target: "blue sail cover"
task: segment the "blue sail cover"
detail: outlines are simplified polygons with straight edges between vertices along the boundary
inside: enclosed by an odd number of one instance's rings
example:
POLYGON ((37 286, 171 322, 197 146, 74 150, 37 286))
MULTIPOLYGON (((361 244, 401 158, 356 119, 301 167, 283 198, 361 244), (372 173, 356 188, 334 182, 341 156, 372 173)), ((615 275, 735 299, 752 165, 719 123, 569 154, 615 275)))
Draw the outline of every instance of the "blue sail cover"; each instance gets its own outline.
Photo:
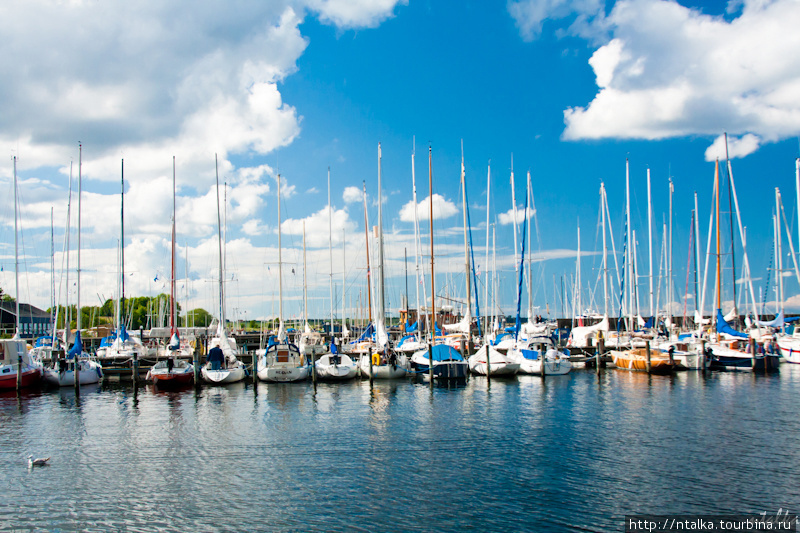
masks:
POLYGON ((77 355, 79 357, 83 350, 81 338, 80 331, 76 331, 75 341, 72 347, 67 354, 68 358, 74 357, 77 355))
POLYGON ((766 327, 779 328, 784 327, 785 320, 783 311, 780 311, 778 315, 771 321, 757 321, 758 325, 766 327))
POLYGON ((368 327, 356 341, 354 341, 355 343, 362 342, 368 339, 373 337, 375 331, 374 324, 370 323, 368 327))
POLYGON ((528 196, 526 193, 524 208, 525 218, 523 222, 522 241, 520 262, 519 269, 517 308, 515 328, 515 338, 517 340, 521 326, 520 312, 521 314, 522 287, 524 268, 525 243, 526 239, 527 222, 528 218, 527 214, 528 204, 528 196))
POLYGON ((721 309, 717 309, 716 330, 717 332, 726 334, 732 336, 745 339, 750 338, 747 334, 734 330, 727 322, 724 318, 721 309))
POLYGON ((123 341, 127 341, 130 338, 127 332, 126 328, 124 324, 121 324, 118 329, 117 333, 117 337, 123 341))
POLYGON ((406 333, 413 333, 417 331, 418 329, 418 321, 414 321, 416 322, 412 325, 409 325, 407 320, 405 330, 406 333))

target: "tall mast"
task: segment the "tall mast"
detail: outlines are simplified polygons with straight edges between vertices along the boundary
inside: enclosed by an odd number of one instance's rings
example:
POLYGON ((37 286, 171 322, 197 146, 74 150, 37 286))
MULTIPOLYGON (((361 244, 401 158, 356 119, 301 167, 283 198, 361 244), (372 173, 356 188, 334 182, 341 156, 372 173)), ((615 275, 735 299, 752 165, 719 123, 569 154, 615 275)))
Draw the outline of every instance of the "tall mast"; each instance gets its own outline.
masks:
MULTIPOLYGON (((306 249, 306 241, 305 220, 303 220, 302 228, 303 230, 303 295, 304 317, 304 332, 309 327, 308 324, 307 297, 307 272, 306 249)), ((333 335, 332 329, 330 334, 333 335)))
MULTIPOLYGON (((608 278, 607 259, 608 253, 606 235, 606 222, 605 211, 603 208, 603 204, 605 200, 605 189, 604 184, 602 181, 600 190, 601 198, 601 216, 602 230, 603 252, 603 257, 602 261, 603 267, 604 306, 604 317, 608 318, 609 315, 608 310, 608 278)), ((652 284, 651 286, 651 299, 652 297, 652 284)))
POLYGON ((170 313, 170 319, 171 335, 174 335, 176 331, 176 307, 175 296, 176 282, 175 277, 176 268, 175 264, 176 258, 175 256, 176 252, 176 191, 176 163, 175 156, 173 156, 173 205, 171 245, 171 285, 170 302, 171 306, 170 313))
POLYGON ((363 188, 363 202, 364 206, 365 228, 366 247, 367 267, 367 281, 368 303, 368 311, 369 323, 372 323, 372 304, 371 279, 369 245, 369 229, 367 213, 367 201, 365 181, 362 182, 363 188))
POLYGON ((698 289, 698 282, 699 272, 702 267, 700 257, 700 244, 699 221, 699 214, 697 194, 695 190, 694 195, 694 202, 695 210, 694 208, 695 217, 694 215, 695 241, 695 307, 699 312, 701 321, 702 317, 701 298, 698 289))
MULTIPOLYGON (((76 335, 80 334, 82 323, 82 316, 80 304, 80 298, 81 286, 80 282, 81 262, 81 209, 82 187, 82 146, 79 142, 79 171, 78 194, 78 213, 77 236, 77 280, 76 329, 77 330, 76 335)), ((80 373, 76 372, 77 376, 80 373)), ((76 356, 76 360, 79 354, 76 356)), ((76 383, 78 382, 76 378, 76 383)))
POLYGON ((343 253, 343 274, 342 281, 343 279, 342 298, 342 338, 346 338, 348 336, 347 332, 346 321, 346 274, 347 270, 346 255, 345 253, 346 249, 346 239, 345 230, 343 226, 342 255, 343 253))
POLYGON ((219 179, 218 172, 218 165, 217 154, 215 154, 215 164, 216 186, 217 204, 218 226, 218 241, 219 263, 219 273, 220 323, 219 328, 222 333, 226 327, 225 306, 224 302, 223 263, 222 240, 222 225, 220 211, 219 179))
POLYGON ((739 312, 737 306, 736 267, 734 245, 734 236, 733 213, 734 210, 732 198, 732 184, 731 167, 728 153, 727 134, 725 132, 726 168, 728 175, 729 222, 731 242, 731 259, 733 283, 732 282, 733 298, 733 303, 735 320, 738 320, 739 312))
POLYGON ((121 290, 120 309, 120 319, 122 321, 117 323, 118 329, 125 320, 124 304, 125 298, 125 287, 124 280, 125 282, 124 265, 124 158, 121 162, 121 234, 120 249, 121 253, 120 260, 121 260, 120 267, 121 282, 120 283, 121 290))
POLYGON ((628 240, 626 251, 626 276, 628 288, 628 303, 629 327, 628 332, 633 331, 633 271, 632 260, 633 256, 632 251, 630 201, 630 185, 629 162, 626 157, 626 223, 627 227, 626 232, 628 240))
POLYGON ((381 145, 379 142, 378 149, 378 246, 379 276, 378 280, 379 300, 379 306, 376 310, 377 325, 376 330, 376 341, 379 349, 383 349, 388 341, 388 336, 386 332, 385 315, 385 295, 384 284, 385 280, 384 267, 385 262, 383 236, 382 211, 382 187, 381 164, 382 155, 381 152, 381 145))
POLYGON ((329 281, 330 293, 330 331, 331 337, 333 337, 334 331, 334 324, 333 301, 334 297, 333 290, 333 271, 332 248, 332 217, 331 198, 330 175, 330 167, 328 167, 327 181, 328 187, 328 203, 329 225, 329 253, 330 275, 329 281))
POLYGON ((649 314, 654 316, 654 292, 653 261, 653 251, 652 210, 651 179, 650 170, 648 167, 647 172, 647 190, 648 212, 648 223, 649 261, 649 314))
POLYGON ((486 212, 486 247, 484 271, 485 285, 485 317, 486 315, 484 330, 485 334, 489 334, 491 317, 489 298, 489 238, 490 216, 491 164, 490 159, 487 165, 487 184, 486 193, 487 197, 486 212))
POLYGON ((285 333, 284 329, 283 314, 282 285, 282 244, 281 240, 282 236, 281 225, 281 198, 280 194, 281 186, 281 177, 278 173, 277 186, 278 218, 278 233, 279 247, 278 251, 279 259, 278 263, 279 269, 279 326, 278 337, 279 341, 283 341, 285 333))
POLYGON ((431 264, 431 286, 432 290, 431 303, 431 339, 432 345, 436 335, 436 319, 435 296, 434 252, 433 219, 433 205, 432 182, 432 148, 429 144, 429 215, 431 256, 430 260, 431 264))
POLYGON ((674 184, 670 175, 669 182, 669 212, 668 257, 669 259, 667 280, 668 284, 667 288, 668 314, 670 326, 672 326, 673 316, 673 308, 672 308, 674 299, 673 268, 673 204, 674 184))
POLYGON ((715 197, 715 212, 716 234, 716 292, 717 296, 716 307, 719 312, 721 309, 721 276, 720 253, 720 230, 719 226, 720 220, 719 182, 719 162, 717 158, 715 165, 715 172, 714 176, 716 196, 715 197))
POLYGON ((517 237, 518 233, 517 222, 517 217, 515 193, 515 189, 513 165, 513 153, 511 156, 511 170, 510 179, 512 198, 512 216, 514 235, 514 253, 515 271, 518 271, 518 258, 517 260, 518 252, 517 237))
POLYGON ((416 314, 417 332, 420 331, 420 288, 420 273, 419 256, 420 252, 419 247, 419 233, 418 210, 416 185, 415 176, 415 142, 412 151, 411 159, 412 167, 412 183, 413 195, 414 217, 414 245, 415 267, 415 281, 416 303, 416 314))
POLYGON ((14 223, 15 233, 14 237, 15 241, 15 301, 16 323, 16 332, 15 337, 19 337, 21 332, 20 307, 19 274, 18 243, 18 205, 17 182, 17 157, 13 156, 14 174, 14 223))
POLYGON ((783 311, 784 305, 784 289, 783 278, 782 255, 782 241, 780 224, 781 204, 781 197, 779 189, 775 187, 776 209, 775 228, 776 228, 777 268, 778 293, 779 307, 779 311, 783 311))
MULTIPOLYGON (((529 304, 528 313, 528 322, 532 322, 533 316, 533 292, 532 285, 533 287, 532 274, 532 256, 531 235, 532 233, 531 228, 528 228, 527 242, 528 250, 528 306, 529 304)), ((527 201, 533 204, 532 197, 531 175, 530 170, 527 173, 527 201)), ((528 221, 528 214, 526 208, 525 217, 526 224, 528 221)))
POLYGON ((461 153, 461 182, 463 210, 464 233, 465 253, 465 267, 466 289, 466 294, 467 308, 465 316, 467 319, 467 335, 469 336, 471 325, 471 271, 469 247, 468 232, 469 231, 467 217, 466 189, 465 178, 465 170, 463 150, 463 141, 462 139, 461 153))
POLYGON ((381 145, 379 142, 378 149, 378 216, 379 246, 378 254, 379 264, 379 277, 378 281, 380 310, 379 314, 381 322, 385 320, 384 314, 385 304, 384 283, 385 279, 384 270, 384 248, 382 234, 382 192, 381 161, 382 157, 381 152, 381 145))

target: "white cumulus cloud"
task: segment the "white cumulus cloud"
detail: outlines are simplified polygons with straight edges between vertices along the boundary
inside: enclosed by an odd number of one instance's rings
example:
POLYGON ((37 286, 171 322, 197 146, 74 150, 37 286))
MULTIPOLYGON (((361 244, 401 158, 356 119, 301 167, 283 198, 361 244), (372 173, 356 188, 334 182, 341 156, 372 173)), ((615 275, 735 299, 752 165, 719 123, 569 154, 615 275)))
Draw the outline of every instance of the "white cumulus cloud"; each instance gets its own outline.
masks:
POLYGON ((344 189, 342 197, 344 202, 348 204, 363 201, 363 190, 355 186, 348 186, 344 189))
MULTIPOLYGON (((433 194, 433 217, 435 220, 446 219, 458 213, 459 211, 455 204, 438 194, 433 194)), ((430 218, 430 195, 417 204, 417 219, 420 221, 428 221, 430 218)), ((414 202, 410 201, 402 207, 399 214, 402 221, 407 222, 414 222, 414 202)))
POLYGON ((565 111, 564 139, 638 138, 651 140, 692 135, 709 135, 715 137, 726 131, 739 138, 737 149, 741 155, 762 143, 793 136, 800 132, 800 101, 795 97, 800 91, 800 56, 794 52, 800 48, 800 3, 794 0, 746 0, 740 15, 732 20, 711 16, 666 0, 624 0, 618 2, 602 23, 612 37, 594 53, 590 61, 600 90, 586 107, 571 107, 565 111))

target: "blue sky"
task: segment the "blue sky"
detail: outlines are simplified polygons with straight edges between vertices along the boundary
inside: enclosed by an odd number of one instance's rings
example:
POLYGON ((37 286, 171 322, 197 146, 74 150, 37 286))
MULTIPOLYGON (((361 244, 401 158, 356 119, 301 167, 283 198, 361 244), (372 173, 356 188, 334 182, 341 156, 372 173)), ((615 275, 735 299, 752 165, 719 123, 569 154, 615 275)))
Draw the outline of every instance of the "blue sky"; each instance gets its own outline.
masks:
MULTIPOLYGON (((601 1, 435 2, 284 0, 271 2, 195 3, 190 14, 178 3, 142 2, 108 11, 86 3, 10 2, 2 10, 20 24, 2 30, 4 71, 17 73, 1 91, 0 137, 10 156, 0 169, 5 196, 11 195, 11 155, 18 155, 25 247, 23 298, 46 308, 50 298, 49 240, 50 206, 55 210, 57 250, 62 246, 69 161, 77 176, 78 140, 84 144, 83 304, 115 295, 120 159, 125 158, 127 288, 136 295, 161 292, 168 277, 172 155, 177 159, 179 245, 188 246, 189 306, 216 309, 213 272, 216 267, 214 153, 220 154, 220 178, 228 183, 228 314, 251 319, 276 313, 276 174, 282 174, 286 317, 301 312, 302 220, 306 219, 310 315, 326 314, 330 304, 326 169, 331 168, 335 292, 340 299, 342 271, 346 263, 348 308, 364 290, 364 208, 354 189, 366 182, 371 226, 377 220, 377 146, 381 143, 389 309, 397 309, 404 291, 403 250, 407 249, 414 304, 412 224, 399 213, 411 200, 411 152, 415 138, 418 201, 428 197, 427 150, 433 148, 434 193, 445 199, 436 222, 437 290, 463 299, 463 243, 459 177, 462 140, 476 261, 484 272, 486 177, 489 160, 492 168, 492 221, 497 220, 497 251, 502 283, 497 298, 504 312, 512 312, 516 289, 511 225, 506 223, 511 204, 509 177, 513 153, 518 205, 522 205, 527 170, 531 172, 541 240, 537 245, 536 306, 561 310, 553 285, 574 282, 577 226, 581 226, 583 304, 602 311, 602 287, 597 285, 600 245, 598 230, 599 184, 605 181, 617 249, 621 250, 626 157, 631 161, 632 223, 639 239, 639 272, 647 274, 646 168, 652 171, 656 261, 662 246, 661 223, 667 217, 669 176, 674 181, 673 309, 682 311, 693 193, 698 192, 702 244, 707 236, 714 159, 722 133, 728 131, 735 177, 757 291, 764 286, 771 257, 774 187, 780 187, 793 236, 797 239, 794 170, 800 124, 796 95, 800 77, 796 28, 800 9, 789 0, 702 3, 655 0, 601 1)), ((7 200, 0 213, 4 217, 1 286, 13 294, 13 203, 7 200)), ((786 306, 800 308, 797 280, 786 277, 786 306)), ((784 235, 784 267, 791 265, 784 235)))

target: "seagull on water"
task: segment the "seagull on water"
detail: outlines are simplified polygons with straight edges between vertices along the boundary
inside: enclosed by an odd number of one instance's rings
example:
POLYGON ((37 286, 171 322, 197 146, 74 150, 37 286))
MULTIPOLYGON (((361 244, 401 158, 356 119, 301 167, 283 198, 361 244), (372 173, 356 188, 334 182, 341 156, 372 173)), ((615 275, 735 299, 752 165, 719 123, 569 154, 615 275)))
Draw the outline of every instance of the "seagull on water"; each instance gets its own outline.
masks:
POLYGON ((29 468, 40 466, 47 466, 50 459, 50 457, 44 458, 38 458, 34 459, 32 455, 28 455, 28 464, 29 468))

